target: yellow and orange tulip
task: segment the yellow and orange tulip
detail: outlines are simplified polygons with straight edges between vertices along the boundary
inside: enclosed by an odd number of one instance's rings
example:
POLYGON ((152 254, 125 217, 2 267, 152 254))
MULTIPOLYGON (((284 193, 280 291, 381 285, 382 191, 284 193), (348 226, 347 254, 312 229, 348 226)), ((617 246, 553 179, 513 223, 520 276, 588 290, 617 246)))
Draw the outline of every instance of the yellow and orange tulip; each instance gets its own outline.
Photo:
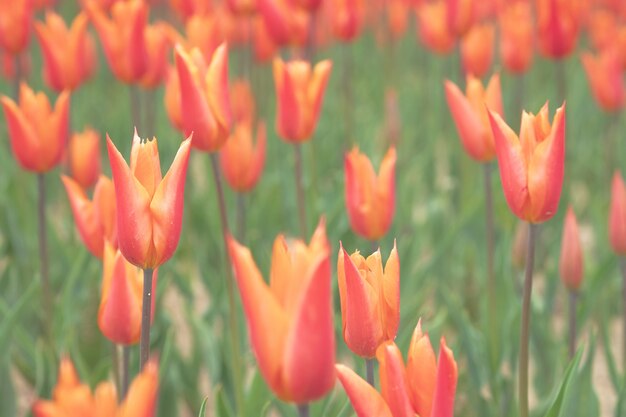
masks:
POLYGON ((559 262, 559 269, 561 280, 568 290, 576 292, 579 290, 583 278, 584 266, 583 256, 578 225, 573 209, 569 206, 565 219, 562 236, 561 251, 559 262))
POLYGON ((88 128, 82 132, 74 133, 70 138, 67 153, 67 163, 71 177, 83 188, 90 188, 97 182, 101 173, 100 136, 94 129, 88 128))
POLYGON ((236 126, 233 133, 220 151, 220 165, 226 181, 233 189, 239 192, 247 192, 253 189, 260 178, 265 163, 266 147, 266 129, 265 124, 262 120, 257 126, 256 141, 253 140, 252 124, 243 122, 236 126))

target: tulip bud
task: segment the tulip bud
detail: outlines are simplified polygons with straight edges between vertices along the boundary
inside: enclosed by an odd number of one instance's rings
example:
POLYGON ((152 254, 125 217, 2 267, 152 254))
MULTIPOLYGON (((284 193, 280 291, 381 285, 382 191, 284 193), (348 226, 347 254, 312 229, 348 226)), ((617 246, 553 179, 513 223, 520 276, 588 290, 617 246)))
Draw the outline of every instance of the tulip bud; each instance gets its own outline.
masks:
POLYGON ((237 126, 233 133, 220 152, 220 165, 226 181, 233 189, 239 192, 246 192, 252 190, 260 178, 265 161, 266 141, 266 134, 265 123, 261 121, 257 126, 256 143, 253 142, 252 131, 252 126, 248 123, 243 123, 237 126))
POLYGON ((471 28, 461 41, 461 57, 463 68, 466 74, 471 74, 479 78, 487 74, 491 66, 493 59, 493 48, 495 37, 495 28, 493 24, 489 23, 475 25, 471 28))
POLYGON ((596 101, 603 110, 608 111, 615 111, 620 109, 624 105, 625 90, 619 53, 617 49, 611 48, 607 48, 594 57, 591 53, 583 53, 581 58, 591 89, 592 94, 596 101))
POLYGON ((82 132, 73 134, 70 139, 67 155, 67 161, 72 178, 83 188, 88 188, 94 185, 97 181, 101 173, 100 136, 95 130, 88 128, 82 132))
POLYGON ((0 48, 6 51, 12 55, 17 55, 26 49, 28 45, 32 28, 32 23, 34 11, 33 5, 31 0, 0 0, 0 15, 3 17, 0 20, 0 48))
POLYGON ((500 56, 503 66, 512 73, 516 74, 520 74, 526 71, 532 65, 534 49, 534 34, 532 10, 530 2, 522 1, 517 1, 510 4, 504 5, 499 17, 500 43, 500 56))
POLYGON ((560 59, 570 54, 575 47, 577 41, 581 18, 578 7, 573 1, 567 0, 537 0, 536 5, 536 12, 537 30, 539 50, 543 55, 555 59, 560 59))
POLYGON ((365 5, 363 0, 335 0, 331 2, 331 10, 330 15, 333 32, 336 37, 345 42, 349 42, 355 39, 361 30, 365 16, 365 5))
POLYGON ((626 256, 626 186, 619 171, 615 171, 612 182, 611 201, 609 219, 609 238, 613 251, 620 256, 626 256))
POLYGON ((421 41, 426 47, 435 53, 442 55, 451 52, 455 45, 455 38, 454 34, 450 32, 445 20, 446 8, 444 0, 440 0, 432 2, 426 2, 418 6, 416 12, 417 18, 419 22, 418 27, 418 34, 421 41))
POLYGON ((579 289, 582 281, 584 268, 583 257, 577 221, 574 213, 571 207, 569 207, 566 214, 562 238, 561 253, 559 265, 560 276, 563 283, 570 291, 577 292, 579 289))

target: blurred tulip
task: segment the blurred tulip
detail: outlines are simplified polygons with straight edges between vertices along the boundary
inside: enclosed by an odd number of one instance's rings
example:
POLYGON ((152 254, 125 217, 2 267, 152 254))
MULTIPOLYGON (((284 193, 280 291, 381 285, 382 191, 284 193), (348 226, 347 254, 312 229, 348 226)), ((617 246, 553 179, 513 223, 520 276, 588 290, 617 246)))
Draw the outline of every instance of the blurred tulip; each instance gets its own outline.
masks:
POLYGON ((224 43, 215 51, 211 60, 208 65, 198 49, 194 49, 188 54, 180 47, 176 47, 175 57, 180 89, 180 104, 183 130, 185 135, 194 135, 193 146, 197 149, 208 152, 214 152, 220 149, 228 137, 231 127, 232 119, 228 87, 228 73, 227 48, 224 43))
POLYGON ((247 80, 241 79, 233 82, 230 87, 230 97, 233 120, 235 124, 242 123, 251 123, 254 121, 256 113, 256 107, 251 85, 247 80))
POLYGON ((15 157, 23 169, 39 173, 47 172, 55 167, 62 159, 68 134, 70 94, 66 90, 59 95, 53 110, 46 95, 42 92, 35 93, 27 84, 21 82, 19 94, 19 105, 5 95, 0 98, 5 115, 12 149, 15 157))
POLYGON ((233 14, 243 16, 247 16, 255 14, 258 10, 258 0, 226 0, 227 5, 233 14))
POLYGON ((30 38, 32 27, 34 9, 32 0, 0 0, 0 48, 12 55, 17 55, 27 48, 30 38))
POLYGON ((185 22, 185 29, 186 39, 180 39, 178 43, 182 43, 186 45, 186 50, 190 50, 197 47, 206 61, 209 62, 218 47, 224 42, 225 36, 214 14, 203 14, 201 15, 193 15, 185 22))
POLYGON ((455 37, 449 30, 445 20, 446 7, 443 0, 431 2, 426 2, 422 4, 416 9, 416 13, 418 21, 418 32, 421 42, 429 49, 438 54, 446 54, 452 51, 455 45, 455 37))
POLYGON ((445 80, 445 87, 446 99, 456 126, 458 134, 465 150, 470 157, 479 162, 487 162, 492 160, 496 154, 495 143, 487 111, 489 109, 503 116, 503 107, 501 93, 500 78, 498 74, 493 74, 485 90, 479 79, 471 75, 467 76, 465 96, 456 85, 449 80, 445 80))
POLYGON ((534 49, 534 34, 532 10, 529 2, 525 1, 517 1, 503 6, 503 8, 499 15, 500 47, 500 56, 503 66, 509 71, 515 74, 520 74, 524 72, 532 65, 534 49))
POLYGON ((302 404, 321 398, 333 388, 335 380, 335 348, 331 296, 330 248, 326 237, 324 220, 318 226, 308 246, 301 240, 288 241, 281 235, 274 242, 269 285, 265 283, 248 249, 229 237, 228 246, 241 296, 244 311, 248 322, 251 344, 261 372, 266 382, 277 397, 284 401, 302 404))
POLYGON ((600 107, 606 111, 615 111, 620 109, 624 105, 625 90, 619 53, 616 49, 610 48, 600 52, 596 57, 587 52, 582 54, 581 58, 591 89, 593 96, 600 107))
POLYGON ((164 103, 167 115, 170 121, 175 128, 181 131, 183 130, 180 91, 180 84, 177 69, 171 65, 168 69, 166 79, 164 97, 164 103))
POLYGON ((148 69, 149 63, 149 54, 146 44, 145 33, 148 17, 148 7, 143 0, 131 0, 114 3, 111 9, 111 19, 107 17, 104 11, 100 9, 94 0, 88 0, 86 8, 87 12, 100 38, 106 58, 112 71, 117 78, 126 83, 138 83, 148 69))
POLYGON ((591 12, 587 20, 587 32, 591 46, 594 50, 603 50, 613 44, 618 34, 618 25, 617 27, 618 17, 614 12, 604 8, 594 8, 591 12))
POLYGON ((253 33, 252 38, 254 45, 254 55, 256 60, 260 62, 264 62, 273 58, 276 54, 278 48, 268 30, 264 19, 260 17, 255 17, 253 25, 253 33))
POLYGON ((565 102, 556 112, 552 126, 549 121, 549 110, 547 102, 537 115, 523 112, 519 138, 497 113, 490 112, 490 121, 494 136, 502 186, 509 207, 513 213, 521 219, 533 223, 540 223, 549 219, 557 212, 561 193, 564 171, 565 143, 565 102))
POLYGON ((273 40, 278 46, 295 45, 304 45, 308 37, 309 23, 309 14, 303 9, 299 8, 289 0, 259 0, 258 6, 260 13, 265 23, 265 27, 273 40))
POLYGON ((405 0, 389 0, 385 3, 386 7, 387 24, 391 35, 393 39, 399 39, 405 34, 408 23, 408 15, 409 9, 405 0))
POLYGON ((326 87, 333 64, 328 59, 317 63, 312 71, 310 62, 299 60, 284 62, 279 58, 275 58, 273 65, 273 72, 276 90, 278 108, 277 112, 276 127, 281 138, 288 142, 297 143, 309 140, 313 135, 321 108, 326 87))
MULTIPOLYGON (((120 251, 113 248, 109 243, 105 241, 103 261, 103 276, 100 305, 98 311, 98 325, 104 336, 115 344, 132 345, 139 342, 141 333, 141 318, 143 287, 143 271, 130 263, 123 257, 120 251)), ((153 321, 156 284, 157 280, 158 270, 155 269, 152 282, 151 321, 153 321)))
POLYGON ((396 146, 400 140, 402 127, 401 125, 400 114, 397 91, 393 88, 389 87, 385 90, 385 138, 392 146, 396 146))
POLYGON ((92 200, 87 197, 82 187, 72 178, 65 176, 61 176, 71 207, 75 223, 82 241, 90 252, 98 258, 103 259, 103 250, 105 241, 117 248, 117 230, 116 209, 115 190, 112 180, 101 175, 94 189, 92 200))
POLYGON ((384 236, 387 232, 392 223, 395 209, 395 175, 396 153, 395 147, 391 146, 383 159, 377 176, 369 159, 356 148, 349 152, 344 159, 345 196, 348 215, 352 229, 357 234, 367 239, 375 241, 384 236))
POLYGON ((191 137, 183 141, 166 176, 162 177, 156 138, 141 140, 135 131, 131 151, 130 168, 107 134, 108 153, 114 182, 117 205, 117 223, 119 248, 126 259, 133 264, 145 269, 153 269, 162 264, 170 258, 178 245, 181 229, 183 210, 185 182, 191 143, 191 137))
POLYGON ((568 207, 563 229, 559 267, 560 276, 563 283, 570 291, 577 292, 582 282, 584 267, 583 256, 577 220, 572 208, 568 207))
POLYGON ((355 39, 362 29, 364 21, 365 7, 364 0, 330 0, 330 15, 333 32, 337 38, 345 42, 349 42, 355 39))
MULTIPOLYGON (((470 29, 473 26, 476 15, 475 14, 476 0, 445 0, 446 8, 446 20, 448 31, 458 37, 463 37, 470 29)), ((480 0, 484 2, 486 0, 480 0)))
POLYGON ((100 135, 94 129, 88 128, 82 132, 74 133, 70 138, 67 154, 67 163, 71 177, 83 188, 90 188, 97 182, 101 172, 100 135))
POLYGON ((40 42, 44 61, 43 77, 47 85, 58 92, 65 89, 73 90, 81 85, 85 81, 92 76, 95 70, 96 58, 95 44, 92 37, 87 31, 88 19, 85 13, 79 13, 69 29, 59 15, 51 11, 47 11, 45 24, 40 22, 35 23, 36 33, 40 42))
POLYGON ((609 237, 612 248, 615 253, 621 256, 626 256, 626 186, 619 171, 616 171, 612 179, 611 198, 609 221, 609 237))
POLYGON ((537 26, 537 30, 539 45, 539 49, 542 54, 553 59, 560 59, 570 54, 576 45, 580 25, 578 11, 578 0, 536 0, 537 26))
POLYGON ((482 78, 489 70, 493 61, 493 53, 495 37, 495 28, 492 23, 476 24, 466 33, 461 42, 461 55, 462 65, 465 72, 482 78))
POLYGON ((154 24, 146 26, 144 35, 145 37, 147 56, 146 54, 148 64, 145 72, 142 76, 140 82, 143 87, 148 88, 155 88, 163 84, 167 77, 168 67, 168 61, 167 57, 173 45, 170 34, 173 30, 170 25, 164 22, 158 22, 154 24))
POLYGON ((180 16, 183 21, 186 21, 194 16, 199 15, 207 15, 211 13, 213 8, 213 1, 201 0, 169 0, 170 8, 176 12, 180 16))
POLYGON ((391 252, 383 270, 380 248, 366 259, 357 251, 350 256, 342 246, 339 251, 337 269, 342 318, 342 328, 343 336, 347 346, 356 354, 365 358, 375 357, 377 349, 384 341, 394 341, 398 329, 400 314, 400 266, 397 252, 394 241, 394 247, 391 252))
POLYGON ((233 133, 220 151, 220 163, 226 182, 235 190, 239 192, 246 192, 252 190, 255 186, 260 178, 265 161, 266 147, 266 131, 265 124, 262 120, 257 126, 256 143, 253 143, 252 123, 243 122, 237 125, 233 133))

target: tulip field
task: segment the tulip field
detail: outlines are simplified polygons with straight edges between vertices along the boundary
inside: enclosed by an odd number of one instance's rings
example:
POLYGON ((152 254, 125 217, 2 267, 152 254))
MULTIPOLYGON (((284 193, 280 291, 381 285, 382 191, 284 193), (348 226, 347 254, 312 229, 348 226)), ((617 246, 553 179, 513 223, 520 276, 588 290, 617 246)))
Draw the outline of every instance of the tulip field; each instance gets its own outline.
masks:
POLYGON ((0 0, 0 312, 0 417, 163 417, 168 416, 293 417, 626 417, 626 204, 624 122, 626 51, 626 4, 613 0, 0 0))

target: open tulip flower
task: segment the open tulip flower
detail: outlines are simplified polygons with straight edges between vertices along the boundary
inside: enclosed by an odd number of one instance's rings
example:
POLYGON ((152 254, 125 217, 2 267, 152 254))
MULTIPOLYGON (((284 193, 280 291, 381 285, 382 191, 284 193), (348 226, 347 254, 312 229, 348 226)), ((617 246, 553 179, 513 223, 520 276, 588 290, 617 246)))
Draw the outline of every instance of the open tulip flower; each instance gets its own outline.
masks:
POLYGON ((71 136, 68 147, 66 158, 67 165, 72 178, 84 188, 88 188, 94 185, 97 181, 101 173, 100 136, 94 129, 88 128, 81 132, 75 133, 71 136))
POLYGON ((448 80, 445 81, 445 87, 446 99, 456 126, 458 134, 465 150, 470 157, 479 162, 490 162, 496 155, 495 143, 488 116, 487 109, 494 111, 501 115, 503 114, 500 78, 498 74, 493 74, 485 90, 480 80, 472 75, 467 76, 465 96, 455 84, 448 80))
POLYGON ((326 236, 324 222, 321 220, 308 246, 301 240, 288 241, 281 235, 274 242, 269 285, 265 283, 248 249, 229 237, 228 245, 250 333, 251 344, 264 379, 277 397, 284 401, 304 404, 322 397, 332 389, 335 381, 335 345, 331 297, 330 249, 326 236))
POLYGON ((582 54, 581 58, 593 96, 600 107, 606 111, 615 111, 620 109, 624 105, 625 91, 625 86, 622 76, 622 72, 620 56, 618 50, 613 48, 607 48, 596 56, 588 52, 582 54))
POLYGON ((559 262, 559 270, 561 279, 563 283, 570 291, 577 292, 582 282, 584 267, 582 250, 577 220, 573 209, 569 207, 566 214, 562 237, 561 254, 559 262))
POLYGON ((367 156, 359 152, 358 148, 355 148, 345 156, 344 162, 345 184, 345 194, 346 206, 351 227, 355 233, 367 239, 374 241, 379 239, 385 235, 392 223, 395 209, 395 175, 396 153, 395 147, 392 146, 386 154, 381 164, 378 176, 377 176, 371 163, 367 156))
POLYGON ((76 225, 81 239, 89 251, 98 258, 102 260, 105 241, 117 249, 117 230, 115 189, 112 180, 101 175, 94 189, 92 201, 87 197, 83 188, 76 181, 69 177, 63 175, 61 178, 67 192, 76 225))
POLYGON ((284 62, 279 58, 275 58, 273 65, 273 72, 276 89, 278 110, 276 124, 279 135, 287 142, 299 143, 309 140, 312 136, 315 129, 321 108, 326 87, 332 66, 331 62, 327 60, 319 62, 312 70, 309 62, 298 60, 284 62))
POLYGON ((307 11, 297 6, 295 2, 282 0, 258 0, 258 6, 260 14, 265 22, 265 26, 274 43, 279 46, 294 45, 302 45, 306 42, 308 35, 309 23, 310 17, 307 11))
POLYGON ((119 248, 128 261, 144 269, 153 269, 162 264, 170 258, 178 245, 182 222, 185 183, 191 143, 191 137, 183 141, 167 174, 162 178, 156 138, 141 140, 135 131, 131 151, 130 168, 107 134, 108 153, 114 182, 117 205, 117 223, 119 248))
POLYGON ((62 159, 68 134, 70 93, 66 91, 60 93, 53 110, 45 94, 41 92, 36 93, 22 82, 19 93, 19 105, 5 95, 0 99, 6 117, 10 140, 14 155, 22 167, 26 170, 38 173, 44 173, 54 168, 62 159))
POLYGON ((349 256, 342 246, 339 252, 337 267, 338 273, 338 283, 341 305, 343 337, 348 347, 359 356, 366 358, 375 357, 377 348, 384 342, 394 340, 398 329, 400 314, 400 265, 395 244, 383 270, 380 249, 365 259, 358 251, 349 256))
POLYGON ((244 122, 236 126, 233 133, 220 152, 220 163, 226 182, 235 190, 239 192, 247 192, 254 188, 260 178, 265 163, 266 145, 266 132, 265 123, 261 121, 257 126, 256 141, 253 140, 252 124, 244 122))
POLYGON ((57 383, 53 391, 53 397, 52 401, 44 400, 37 400, 33 406, 33 416, 38 417, 84 417, 88 416, 101 417, 154 417, 158 391, 158 365, 151 361, 133 381, 124 400, 119 405, 115 385, 111 382, 103 382, 98 385, 93 393, 88 385, 82 384, 70 359, 64 358, 60 363, 57 383))
POLYGON ((523 113, 519 138, 497 113, 490 111, 489 116, 494 136, 502 186, 509 207, 513 213, 521 219, 533 223, 541 223, 551 218, 557 212, 561 193, 564 171, 565 143, 565 103, 556 112, 552 125, 550 124, 548 104, 546 103, 538 114, 523 113))
POLYGON ((452 417, 453 413, 458 371, 452 351, 447 347, 444 337, 440 342, 439 357, 437 361, 428 334, 423 334, 419 322, 413 335, 409 348, 407 364, 405 368, 401 352, 393 342, 386 342, 378 348, 376 355, 380 365, 379 371, 381 384, 381 393, 347 367, 340 364, 336 365, 338 378, 343 386, 358 417, 442 417, 452 417))
POLYGON ((621 256, 626 256, 626 186, 620 172, 616 171, 612 179, 611 200, 609 218, 609 238, 611 246, 614 252, 621 256))

